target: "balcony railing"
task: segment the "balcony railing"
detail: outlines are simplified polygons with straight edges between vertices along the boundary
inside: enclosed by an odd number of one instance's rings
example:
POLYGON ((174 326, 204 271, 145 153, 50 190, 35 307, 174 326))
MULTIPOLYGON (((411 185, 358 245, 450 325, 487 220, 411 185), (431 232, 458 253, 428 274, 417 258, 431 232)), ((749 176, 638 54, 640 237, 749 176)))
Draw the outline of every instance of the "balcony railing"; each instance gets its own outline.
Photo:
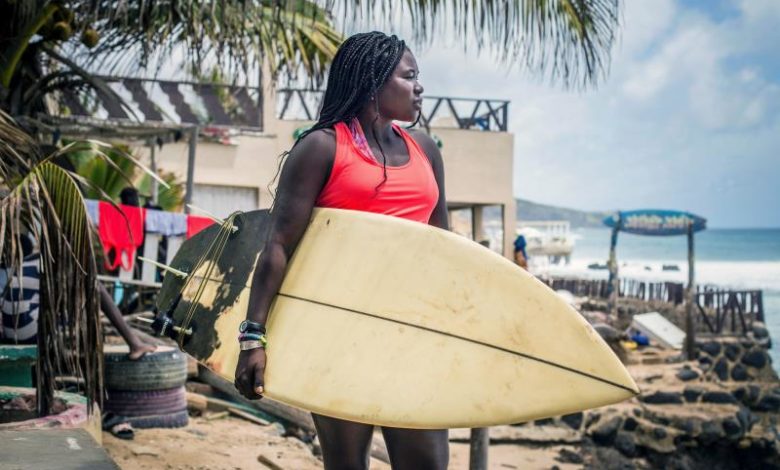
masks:
MULTIPOLYGON (((424 96, 421 123, 434 127, 446 127, 473 130, 507 132, 509 101, 505 100, 424 96)), ((302 89, 284 88, 277 90, 277 104, 276 115, 278 119, 287 120, 305 120, 312 121, 316 120, 323 95, 323 91, 302 89)))
MULTIPOLYGON (((237 86, 213 83, 203 83, 126 77, 104 76, 101 79, 108 83, 112 90, 117 93, 142 122, 175 125, 222 126, 255 131, 263 129, 262 115, 263 97, 261 88, 237 86)), ((119 120, 131 120, 132 117, 120 103, 104 92, 65 92, 61 94, 60 107, 61 115, 119 120)))

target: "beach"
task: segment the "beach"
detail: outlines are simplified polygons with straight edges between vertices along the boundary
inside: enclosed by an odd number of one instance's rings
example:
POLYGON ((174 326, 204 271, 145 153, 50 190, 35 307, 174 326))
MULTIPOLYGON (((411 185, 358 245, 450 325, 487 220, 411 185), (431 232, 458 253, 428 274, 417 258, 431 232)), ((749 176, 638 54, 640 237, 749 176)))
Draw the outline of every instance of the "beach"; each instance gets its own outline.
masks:
MULTIPOLYGON (((780 229, 708 229, 695 235, 695 278, 698 285, 709 285, 724 288, 751 290, 762 290, 766 324, 773 338, 780 338, 780 229)), ((617 256, 621 278, 651 281, 662 281, 687 282, 688 274, 686 238, 681 236, 663 237, 639 236, 619 233, 617 247, 617 256), (664 265, 678 266, 679 271, 662 270, 664 265)), ((604 264, 609 256, 610 229, 579 228, 571 231, 577 239, 569 265, 550 265, 534 258, 532 268, 535 274, 562 277, 596 279, 605 279, 609 276, 607 270, 596 270, 587 268, 592 264, 604 264)), ((775 347, 771 351, 775 370, 780 371, 780 348, 775 347)))

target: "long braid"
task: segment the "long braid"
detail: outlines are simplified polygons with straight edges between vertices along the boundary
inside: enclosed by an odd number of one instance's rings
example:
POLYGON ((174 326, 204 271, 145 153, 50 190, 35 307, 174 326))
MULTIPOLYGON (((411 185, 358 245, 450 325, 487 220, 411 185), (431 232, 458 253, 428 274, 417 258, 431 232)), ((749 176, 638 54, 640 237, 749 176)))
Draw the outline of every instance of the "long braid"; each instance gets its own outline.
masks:
MULTIPOLYGON (((349 122, 356 117, 367 101, 373 98, 378 113, 379 107, 377 92, 388 79, 400 61, 406 48, 405 42, 394 35, 389 36, 380 32, 375 31, 353 35, 342 44, 334 57, 318 119, 316 123, 297 138, 293 148, 308 135, 317 130, 331 128, 338 122, 349 122)), ((382 157, 384 179, 377 188, 377 192, 387 179, 386 157, 372 124, 372 132, 379 146, 382 157)), ((285 151, 280 157, 276 175, 270 184, 277 180, 289 151, 285 151)))

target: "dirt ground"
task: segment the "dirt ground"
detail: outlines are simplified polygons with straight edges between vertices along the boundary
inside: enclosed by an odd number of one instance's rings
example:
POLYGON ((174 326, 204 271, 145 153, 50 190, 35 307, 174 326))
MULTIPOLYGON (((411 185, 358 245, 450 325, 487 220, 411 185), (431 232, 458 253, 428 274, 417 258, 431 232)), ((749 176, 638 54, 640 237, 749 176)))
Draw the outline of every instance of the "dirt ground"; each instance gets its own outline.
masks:
MULTIPOLYGON (((107 433, 103 434, 103 445, 110 455, 123 470, 179 469, 184 470, 227 470, 270 469, 311 470, 323 468, 322 463, 312 452, 310 447, 293 437, 279 437, 279 428, 272 426, 262 426, 232 417, 227 417, 209 421, 203 417, 191 418, 189 427, 174 429, 137 429, 134 440, 121 440, 107 433)), ((548 470, 557 465, 561 470, 580 468, 575 465, 558 463, 554 460, 561 448, 556 447, 534 448, 516 445, 492 445, 489 452, 490 469, 540 469, 548 470)), ((468 444, 451 443, 450 470, 468 469, 469 453, 468 444)), ((372 458, 371 470, 389 470, 391 466, 372 458)))

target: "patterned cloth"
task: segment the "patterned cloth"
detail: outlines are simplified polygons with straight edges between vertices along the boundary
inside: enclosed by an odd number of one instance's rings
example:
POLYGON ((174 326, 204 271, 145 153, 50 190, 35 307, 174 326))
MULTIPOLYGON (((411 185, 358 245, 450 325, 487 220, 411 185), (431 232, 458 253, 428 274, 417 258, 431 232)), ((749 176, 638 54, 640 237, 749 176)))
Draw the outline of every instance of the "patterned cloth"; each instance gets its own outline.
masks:
POLYGON ((34 344, 37 340, 38 321, 40 300, 39 293, 40 263, 40 255, 37 253, 24 257, 20 279, 15 272, 2 268, 4 278, 8 281, 7 285, 1 285, 0 290, 3 294, 0 300, 0 310, 2 314, 2 329, 4 342, 20 344, 34 344))
POLYGON ((353 118, 349 125, 350 134, 351 134, 353 142, 360 153, 370 160, 378 161, 375 157, 368 143, 359 120, 357 118, 353 118))

